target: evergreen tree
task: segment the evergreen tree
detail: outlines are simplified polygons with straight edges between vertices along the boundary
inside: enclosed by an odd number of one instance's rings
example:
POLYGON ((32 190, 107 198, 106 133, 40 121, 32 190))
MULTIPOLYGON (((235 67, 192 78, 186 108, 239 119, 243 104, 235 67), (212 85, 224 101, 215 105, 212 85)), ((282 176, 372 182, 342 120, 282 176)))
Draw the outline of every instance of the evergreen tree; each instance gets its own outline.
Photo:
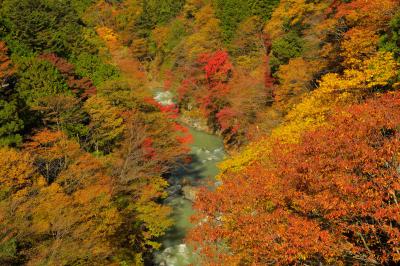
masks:
POLYGON ((19 110, 21 109, 21 102, 18 98, 13 88, 14 82, 14 69, 11 64, 11 60, 8 58, 7 51, 8 51, 5 43, 0 41, 0 146, 8 145, 12 145, 19 144, 22 139, 19 133, 23 128, 24 124, 19 114, 19 110))

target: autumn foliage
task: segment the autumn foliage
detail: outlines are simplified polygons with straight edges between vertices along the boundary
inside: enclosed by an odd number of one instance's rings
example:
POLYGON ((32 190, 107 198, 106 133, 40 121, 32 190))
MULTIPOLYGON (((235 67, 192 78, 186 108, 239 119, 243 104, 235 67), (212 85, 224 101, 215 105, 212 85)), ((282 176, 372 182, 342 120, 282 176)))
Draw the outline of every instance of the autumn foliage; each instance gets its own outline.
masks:
MULTIPOLYGON (((194 247, 202 265, 398 265, 400 261, 400 164, 399 159, 400 141, 400 5, 398 0, 111 0, 104 1, 0 0, 0 265, 152 265, 154 251, 163 247, 160 242, 173 223, 170 214, 176 215, 168 204, 176 196, 170 184, 186 186, 190 179, 174 179, 175 168, 186 163, 214 163, 213 155, 201 162, 191 154, 191 126, 219 135, 230 157, 219 164, 220 172, 209 187, 196 189, 192 230, 188 233, 186 242, 194 247), (174 104, 156 102, 153 93, 163 89, 172 94, 174 104)), ((192 171, 193 179, 197 179, 197 171, 192 171)))
POLYGON ((214 192, 203 192, 196 204, 199 214, 196 221, 203 221, 191 234, 190 239, 201 244, 202 249, 208 256, 210 265, 251 263, 255 265, 276 264, 311 263, 315 261, 323 261, 328 264, 364 263, 377 264, 393 263, 400 260, 398 243, 400 235, 398 195, 400 188, 398 177, 398 151, 400 147, 398 126, 400 122, 400 96, 395 92, 340 111, 330 121, 329 125, 303 135, 301 144, 290 145, 277 143, 272 151, 273 157, 267 167, 255 163, 240 173, 222 177, 223 185, 214 192), (223 252, 221 258, 213 252, 223 252), (225 243, 229 245, 223 253, 225 243))

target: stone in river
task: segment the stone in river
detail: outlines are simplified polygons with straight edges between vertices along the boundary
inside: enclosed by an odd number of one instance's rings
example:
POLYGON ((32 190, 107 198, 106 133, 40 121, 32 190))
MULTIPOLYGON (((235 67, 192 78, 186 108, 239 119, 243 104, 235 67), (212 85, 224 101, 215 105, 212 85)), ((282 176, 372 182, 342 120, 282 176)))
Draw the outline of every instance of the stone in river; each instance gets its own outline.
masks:
POLYGON ((182 186, 180 185, 175 185, 168 187, 166 190, 168 194, 168 195, 172 196, 170 195, 176 195, 180 193, 182 188, 182 186))
POLYGON ((198 189, 192 186, 184 186, 182 189, 185 200, 186 199, 190 201, 194 201, 196 197, 196 195, 198 191, 198 189))

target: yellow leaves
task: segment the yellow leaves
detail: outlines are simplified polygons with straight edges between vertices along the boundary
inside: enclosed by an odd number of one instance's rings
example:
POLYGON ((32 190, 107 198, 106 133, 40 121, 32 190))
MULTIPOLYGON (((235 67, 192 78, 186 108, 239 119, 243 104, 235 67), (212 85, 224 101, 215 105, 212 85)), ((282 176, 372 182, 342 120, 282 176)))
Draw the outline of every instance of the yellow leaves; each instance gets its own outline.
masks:
POLYGON ((237 154, 233 155, 229 158, 221 162, 218 166, 221 171, 221 173, 215 178, 220 179, 228 172, 237 173, 241 171, 253 163, 253 162, 258 161, 268 160, 269 155, 272 147, 270 139, 262 139, 258 141, 250 143, 244 150, 237 154))
POLYGON ((47 185, 47 181, 46 180, 43 176, 39 176, 39 179, 38 177, 36 184, 39 186, 37 187, 41 187, 41 188, 47 185))
POLYGON ((115 142, 120 139, 125 129, 121 112, 118 108, 112 106, 108 101, 103 98, 95 96, 85 102, 84 108, 90 116, 91 120, 89 127, 91 131, 92 139, 91 141, 93 146, 96 151, 110 151, 115 142))
POLYGON ((148 185, 141 189, 141 194, 139 199, 137 201, 143 203, 149 201, 159 198, 163 198, 167 195, 164 191, 164 189, 168 187, 168 182, 164 179, 160 177, 151 177, 148 185))
POLYGON ((279 70, 277 74, 280 81, 280 85, 275 91, 275 99, 280 107, 284 110, 289 110, 293 105, 299 101, 299 96, 311 89, 309 84, 312 79, 314 74, 321 68, 320 63, 316 61, 307 61, 302 58, 295 58, 290 60, 288 64, 280 66, 279 70))
POLYGON ((205 26, 211 21, 215 22, 213 23, 220 21, 215 18, 214 9, 212 6, 213 5, 208 4, 201 8, 195 15, 195 24, 198 29, 200 29, 205 26))
POLYGON ((134 204, 134 207, 137 213, 137 219, 142 223, 143 223, 146 229, 142 233, 145 239, 145 241, 141 244, 145 245, 149 245, 156 249, 160 247, 160 245, 152 240, 154 237, 158 237, 162 236, 169 227, 173 224, 172 220, 168 218, 171 212, 171 208, 167 206, 154 202, 155 199, 160 198, 165 196, 163 189, 169 185, 163 178, 159 177, 153 177, 148 180, 149 184, 145 185, 141 190, 141 194, 134 204))
POLYGON ((375 53, 379 38, 374 32, 364 28, 355 28, 347 32, 345 39, 342 43, 342 47, 343 51, 341 54, 344 58, 343 65, 348 68, 359 68, 362 64, 365 59, 371 56, 375 53))
POLYGON ((117 35, 112 29, 105 26, 101 26, 103 27, 97 27, 96 30, 97 34, 107 43, 115 43, 118 41, 118 37, 117 35))
POLYGON ((366 79, 366 84, 368 88, 372 88, 376 86, 384 86, 388 85, 389 81, 396 77, 399 69, 399 64, 395 61, 392 53, 386 52, 379 52, 375 55, 364 62, 362 69, 366 79))
POLYGON ((220 24, 219 20, 215 18, 213 9, 211 5, 207 5, 202 8, 199 11, 195 16, 195 28, 196 32, 191 35, 186 39, 184 43, 185 51, 187 55, 190 60, 196 60, 199 54, 214 51, 216 47, 220 47, 220 35, 221 33, 219 25, 220 24))
POLYGON ((265 26, 264 31, 269 33, 273 39, 277 38, 284 33, 284 29, 283 25, 289 22, 291 26, 298 24, 302 24, 307 23, 315 17, 313 16, 320 13, 324 10, 329 6, 329 1, 319 1, 322 3, 316 3, 305 0, 282 0, 278 6, 273 13, 271 18, 265 26))
POLYGON ((335 101, 332 101, 331 94, 337 87, 337 74, 328 74, 323 78, 324 86, 322 86, 318 89, 304 97, 302 102, 295 106, 295 108, 289 112, 285 119, 286 121, 285 125, 280 126, 273 131, 272 136, 288 142, 297 142, 300 135, 304 130, 314 128, 323 125, 326 117, 325 113, 329 110, 329 106, 335 104, 335 101))
MULTIPOLYGON (((255 67, 256 66, 260 65, 260 55, 258 55, 258 57, 243 55, 242 56, 238 56, 236 59, 236 66, 241 69, 248 70, 253 70, 255 67)), ((258 76, 260 76, 259 74, 258 76)))
POLYGON ((32 178, 34 174, 33 162, 29 154, 24 152, 19 152, 16 150, 8 148, 0 148, 0 189, 9 189, 16 190, 21 189, 28 185, 32 183, 32 178))
POLYGON ((370 57, 362 61, 358 68, 346 69, 342 77, 340 77, 338 84, 342 91, 356 92, 358 95, 361 92, 367 92, 371 89, 378 86, 386 86, 396 77, 399 66, 397 62, 393 59, 393 54, 388 52, 378 52, 370 57))
MULTIPOLYGON (((64 208, 71 203, 70 199, 62 193, 61 187, 58 184, 54 183, 48 187, 42 189, 39 193, 40 197, 35 197, 26 207, 30 206, 30 212, 33 212, 32 218, 31 231, 38 234, 43 234, 50 233, 50 231, 55 231, 64 230, 72 224, 71 218, 75 216, 73 215, 70 217, 64 208)), ((21 209, 20 212, 23 212, 27 210, 21 209)))
MULTIPOLYGON (((96 226, 94 231, 92 236, 101 237, 105 239, 108 237, 113 235, 116 231, 118 227, 122 222, 122 218, 118 211, 116 207, 112 207, 109 205, 111 205, 109 201, 106 203, 108 204, 103 206, 103 209, 99 216, 100 219, 96 220, 97 224, 93 224, 96 226)), ((90 215, 97 215, 97 213, 90 213, 90 215)))
POLYGON ((326 119, 334 109, 335 107, 344 105, 356 101, 362 97, 371 93, 371 89, 380 86, 386 86, 397 75, 398 65, 394 59, 392 54, 387 52, 376 52, 374 55, 362 62, 358 69, 353 68, 345 70, 343 75, 332 73, 327 74, 322 78, 319 88, 304 97, 302 102, 295 106, 288 114, 285 119, 285 123, 274 130, 272 135, 282 140, 289 142, 297 142, 302 132, 316 128, 325 124, 326 119))
POLYGON ((50 224, 47 219, 43 219, 36 222, 32 228, 38 233, 41 234, 48 232, 50 228, 50 224))
POLYGON ((170 28, 166 26, 157 26, 152 32, 152 38, 155 42, 156 45, 158 49, 162 48, 165 44, 170 33, 170 28))

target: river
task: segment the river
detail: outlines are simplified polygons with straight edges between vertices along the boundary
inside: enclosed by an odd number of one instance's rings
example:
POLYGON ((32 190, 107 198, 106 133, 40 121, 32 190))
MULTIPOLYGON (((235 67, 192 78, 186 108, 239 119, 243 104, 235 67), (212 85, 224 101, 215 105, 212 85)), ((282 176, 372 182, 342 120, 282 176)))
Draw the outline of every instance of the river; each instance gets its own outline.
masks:
MULTIPOLYGON (((195 196, 196 187, 203 186, 209 181, 216 182, 214 178, 218 173, 217 163, 223 160, 226 156, 222 139, 217 136, 201 131, 189 127, 189 132, 193 137, 193 141, 190 146, 191 150, 190 155, 192 159, 190 163, 178 168, 171 176, 168 180, 170 184, 168 190, 169 196, 165 201, 166 204, 172 207, 173 211, 171 218, 173 219, 174 225, 161 240, 163 246, 160 251, 156 252, 154 258, 155 265, 164 266, 176 266, 199 265, 196 256, 184 242, 187 231, 193 226, 188 219, 194 212, 192 208, 192 201, 195 196)), ((171 92, 157 91, 154 98, 162 104, 171 104, 173 96, 171 92)))

